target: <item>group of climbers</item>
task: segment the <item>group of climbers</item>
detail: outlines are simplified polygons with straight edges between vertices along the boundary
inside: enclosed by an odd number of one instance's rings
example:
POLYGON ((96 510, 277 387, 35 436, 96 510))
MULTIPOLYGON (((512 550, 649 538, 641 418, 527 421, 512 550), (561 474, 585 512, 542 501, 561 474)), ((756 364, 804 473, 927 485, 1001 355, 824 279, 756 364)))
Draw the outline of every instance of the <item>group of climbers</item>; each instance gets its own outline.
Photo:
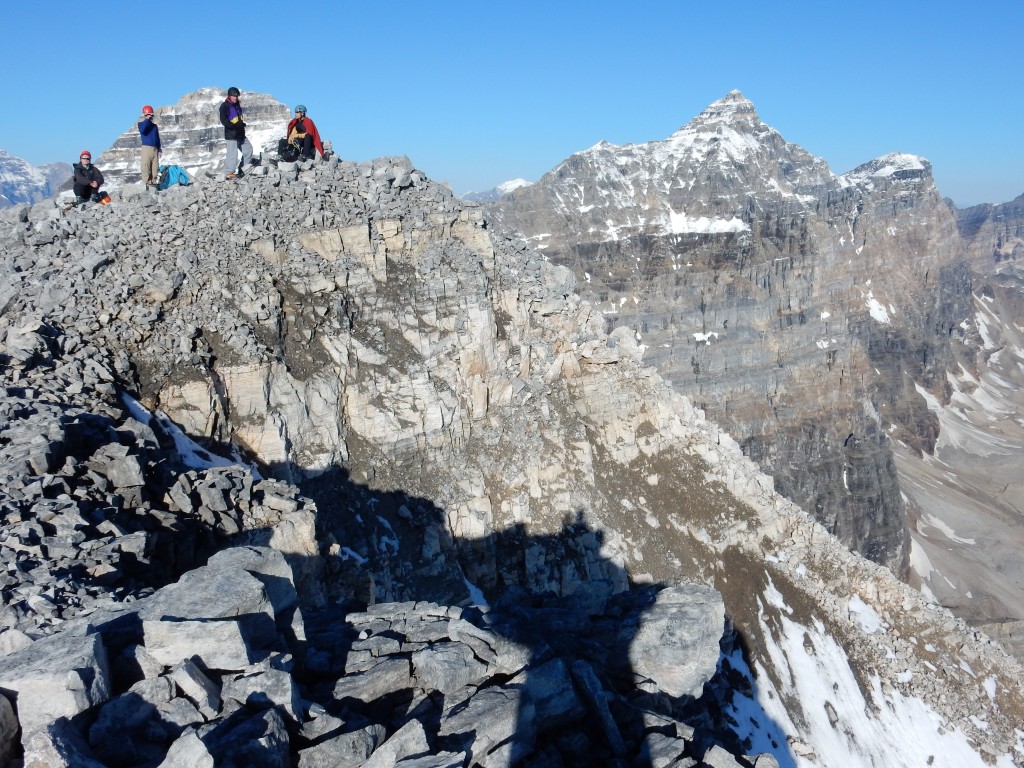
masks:
MULTIPOLYGON (((244 169, 253 164, 253 148, 245 133, 244 111, 241 105, 239 88, 233 86, 228 89, 225 101, 220 105, 219 118, 224 130, 226 149, 224 171, 226 180, 244 176, 244 169)), ((141 177, 146 190, 158 188, 162 171, 158 160, 163 153, 158 125, 154 122, 155 114, 152 106, 144 105, 138 127, 141 144, 141 177)), ((314 160, 317 154, 323 159, 325 152, 316 124, 307 116, 307 108, 301 104, 295 107, 295 115, 288 123, 282 145, 290 148, 303 160, 314 160)), ((79 163, 73 165, 75 204, 90 202, 108 203, 110 198, 101 189, 104 182, 102 172, 92 162, 91 152, 84 150, 80 153, 79 163)))

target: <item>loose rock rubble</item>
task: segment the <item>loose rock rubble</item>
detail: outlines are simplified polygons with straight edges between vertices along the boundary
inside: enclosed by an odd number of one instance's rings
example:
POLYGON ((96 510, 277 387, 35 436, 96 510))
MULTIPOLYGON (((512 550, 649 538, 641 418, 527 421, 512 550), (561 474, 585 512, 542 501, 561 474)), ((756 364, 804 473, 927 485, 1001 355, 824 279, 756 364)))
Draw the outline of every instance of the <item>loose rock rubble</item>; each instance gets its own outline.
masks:
POLYGON ((684 722, 717 664, 724 617, 720 596, 704 587, 649 588, 595 601, 589 612, 562 601, 507 601, 491 610, 463 609, 428 603, 385 604, 347 615, 335 608, 302 614, 290 568, 280 551, 243 546, 218 552, 207 564, 145 598, 99 610, 0 660, 0 687, 16 698, 26 766, 249 766, 510 765, 522 762, 547 765, 637 764, 691 766, 708 751, 719 766, 744 765, 712 742, 720 734, 684 722), (691 639, 673 646, 649 642, 633 647, 633 654, 661 659, 646 668, 642 687, 631 678, 625 656, 632 638, 670 629, 691 639), (69 677, 81 682, 81 687, 68 687, 69 677))

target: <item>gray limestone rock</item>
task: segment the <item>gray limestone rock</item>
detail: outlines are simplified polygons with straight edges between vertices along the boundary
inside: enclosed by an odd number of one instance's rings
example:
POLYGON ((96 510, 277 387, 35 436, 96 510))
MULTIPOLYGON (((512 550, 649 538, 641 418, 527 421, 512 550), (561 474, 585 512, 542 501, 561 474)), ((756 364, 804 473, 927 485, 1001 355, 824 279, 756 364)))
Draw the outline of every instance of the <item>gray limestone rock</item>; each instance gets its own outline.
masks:
POLYGON ((23 732, 23 741, 34 732, 63 717, 70 718, 106 701, 111 689, 107 653, 101 637, 96 634, 81 636, 59 634, 41 639, 24 649, 0 659, 0 690, 13 694, 16 700, 17 716, 23 732))
POLYGON ((104 763, 95 758, 77 729, 66 717, 62 717, 40 728, 23 734, 24 755, 22 759, 24 768, 108 768, 104 763))
POLYGON ((188 730, 175 740, 168 751, 166 757, 157 768, 214 768, 215 760, 197 734, 195 730, 188 730))
POLYGON ((684 696, 699 697, 705 684, 714 674, 720 655, 718 644, 724 629, 724 605, 720 592, 693 584, 683 587, 669 587, 658 592, 655 602, 643 615, 629 646, 629 659, 635 672, 651 680, 657 689, 677 697, 684 696))
POLYGON ((423 725, 417 720, 413 719, 405 723, 376 748, 366 761, 362 764, 363 768, 391 768, 404 758, 415 755, 421 755, 430 750, 423 725))
POLYGON ((445 712, 438 733, 453 743, 461 742, 461 747, 471 754, 473 761, 484 766, 512 765, 526 755, 533 746, 537 728, 535 707, 522 687, 511 685, 483 689, 445 712), (507 747, 498 755, 491 755, 492 751, 502 747, 507 747))
POLYGON ((223 700, 231 699, 250 708, 275 706, 280 708, 295 725, 302 722, 302 708, 299 691, 291 675, 284 671, 275 669, 269 669, 250 674, 245 674, 230 678, 223 683, 220 693, 223 700))
POLYGON ((477 659, 473 651, 467 644, 449 642, 451 643, 435 643, 424 649, 412 654, 412 663, 413 675, 419 687, 438 690, 447 695, 467 685, 480 683, 487 676, 488 666, 477 659))
POLYGON ((364 702, 370 702, 390 692, 411 688, 415 685, 410 662, 407 658, 389 657, 383 659, 368 670, 355 674, 348 675, 338 681, 333 690, 333 698, 340 700, 351 698, 364 702))
POLYGON ((386 729, 381 725, 371 725, 363 728, 332 736, 311 747, 299 750, 298 768, 345 768, 361 766, 386 739, 386 729))
POLYGON ((182 693, 194 704, 201 714, 209 720, 215 717, 220 710, 222 701, 218 685, 212 680, 191 660, 186 659, 180 662, 170 674, 171 679, 182 693))
POLYGON ((5 764, 9 757, 18 745, 17 737, 19 724, 10 700, 4 695, 0 693, 0 764, 5 764))

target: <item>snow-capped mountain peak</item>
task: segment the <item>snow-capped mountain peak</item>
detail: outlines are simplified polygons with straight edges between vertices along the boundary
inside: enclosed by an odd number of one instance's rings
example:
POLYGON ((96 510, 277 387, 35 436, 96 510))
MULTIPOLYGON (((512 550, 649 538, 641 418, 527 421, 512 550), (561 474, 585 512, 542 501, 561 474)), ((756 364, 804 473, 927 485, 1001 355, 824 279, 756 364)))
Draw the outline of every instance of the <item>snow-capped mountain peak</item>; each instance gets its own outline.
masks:
POLYGON ((34 203, 53 195, 61 183, 71 176, 71 165, 66 163, 52 163, 42 166, 36 167, 19 157, 14 156, 0 149, 0 208, 17 203, 34 203))
POLYGON ((517 189, 529 186, 533 183, 521 178, 516 178, 497 185, 496 188, 501 195, 507 194, 517 189))
MULTIPOLYGON (((614 241, 635 235, 740 234, 750 231, 747 190, 755 190, 759 200, 784 200, 801 207, 817 200, 824 189, 835 185, 835 178, 824 161, 786 141, 775 129, 762 123, 752 103, 735 89, 713 103, 667 139, 638 144, 617 145, 602 141, 566 159, 529 189, 514 198, 530 197, 529 211, 553 210, 558 214, 551 227, 565 226, 582 236, 614 241)), ((542 232, 552 233, 545 222, 542 232)))
POLYGON ((529 187, 533 183, 521 178, 517 178, 503 182, 488 190, 481 192, 471 192, 465 193, 462 197, 464 200, 472 202, 494 202, 511 193, 518 189, 529 187))
POLYGON ((922 157, 913 154, 893 152, 874 159, 859 166, 841 177, 841 181, 845 184, 869 184, 876 180, 892 179, 901 180, 910 180, 931 178, 931 165, 929 161, 922 157))
POLYGON ((735 123, 760 124, 760 119, 752 102, 742 95, 741 91, 733 89, 724 97, 712 103, 688 124, 683 128, 698 125, 711 125, 721 123, 735 123))

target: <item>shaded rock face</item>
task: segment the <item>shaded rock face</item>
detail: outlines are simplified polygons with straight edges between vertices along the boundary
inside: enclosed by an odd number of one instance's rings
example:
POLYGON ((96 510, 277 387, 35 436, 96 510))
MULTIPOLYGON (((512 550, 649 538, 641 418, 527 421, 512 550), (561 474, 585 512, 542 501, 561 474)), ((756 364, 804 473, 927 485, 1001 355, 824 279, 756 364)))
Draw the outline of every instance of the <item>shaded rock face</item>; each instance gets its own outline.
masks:
POLYGON ((15 157, 0 149, 0 208, 22 203, 34 203, 46 199, 55 195, 63 183, 69 179, 72 173, 72 166, 64 162, 57 162, 37 167, 31 165, 23 159, 15 157))
MULTIPOLYGON (((154 121, 159 127, 163 153, 160 163, 182 165, 192 177, 199 170, 221 170, 224 162, 225 146, 222 127, 219 121, 219 107, 226 97, 226 88, 203 88, 182 97, 177 104, 155 107, 154 121)), ((245 114, 246 134, 256 154, 276 148, 277 140, 283 137, 292 112, 288 107, 267 94, 242 91, 241 102, 245 114)), ((136 117, 127 130, 94 161, 104 174, 107 188, 140 181, 140 142, 136 117)))
POLYGON ((888 155, 836 178, 825 164, 762 123, 750 102, 734 91, 664 141, 622 147, 601 143, 564 161, 536 184, 513 192, 487 208, 498 230, 536 245, 554 263, 569 266, 578 278, 580 291, 604 316, 607 327, 625 326, 645 348, 643 358, 740 440, 745 452, 775 478, 776 489, 807 509, 852 548, 900 572, 908 555, 904 512, 889 439, 896 437, 927 453, 935 442, 937 423, 912 385, 914 380, 942 397, 944 371, 953 361, 950 339, 963 333, 957 326, 970 315, 970 279, 966 262, 959 258, 955 219, 936 193, 927 161, 908 155, 888 155))
POLYGON ((1024 194, 1012 201, 998 205, 984 204, 956 211, 957 225, 972 268, 982 275, 988 275, 999 272, 1002 266, 1009 262, 1018 262, 1024 258, 1024 194))

